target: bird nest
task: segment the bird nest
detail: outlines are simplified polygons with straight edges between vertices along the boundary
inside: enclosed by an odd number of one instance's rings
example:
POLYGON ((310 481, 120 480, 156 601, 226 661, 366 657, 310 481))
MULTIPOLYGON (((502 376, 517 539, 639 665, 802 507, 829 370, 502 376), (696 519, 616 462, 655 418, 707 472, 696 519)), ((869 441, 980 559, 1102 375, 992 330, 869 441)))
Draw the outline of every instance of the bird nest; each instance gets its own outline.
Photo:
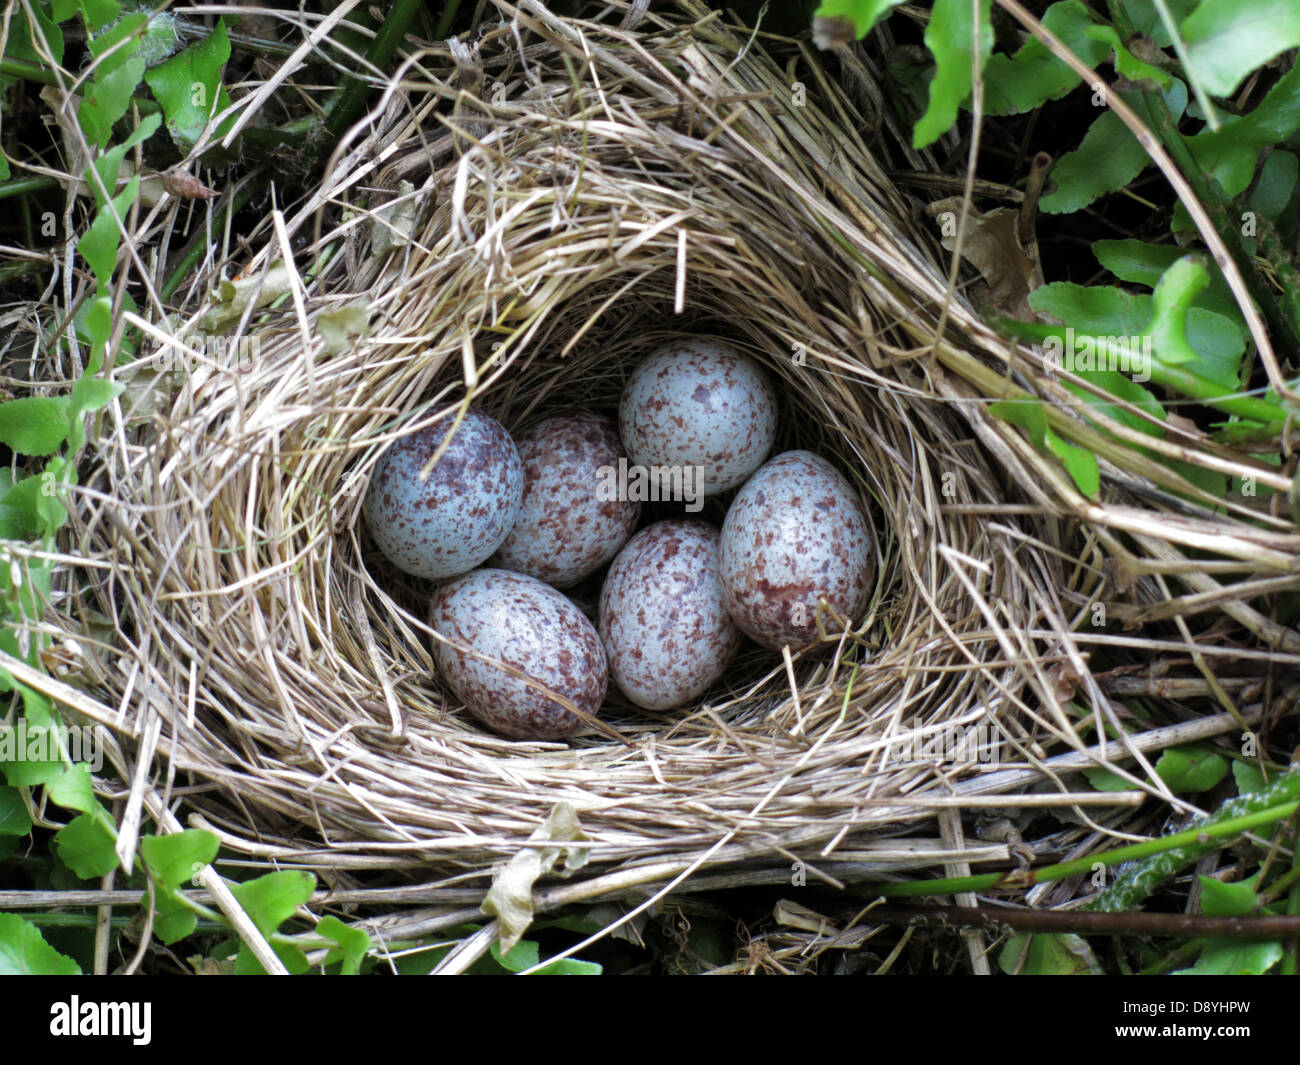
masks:
MULTIPOLYGON (((525 0, 466 43, 437 44, 417 54, 336 154, 321 187, 256 233, 239 278, 223 284, 188 321, 214 330, 222 319, 238 343, 198 345, 179 327, 99 428, 98 466, 74 521, 75 547, 96 565, 89 599, 50 610, 54 625, 80 643, 78 708, 113 728, 141 765, 129 798, 215 832, 237 853, 331 870, 414 867, 450 900, 480 898, 495 867, 564 830, 574 873, 549 902, 632 892, 690 875, 700 884, 886 878, 898 869, 1009 859, 1008 841, 974 842, 955 811, 1007 802, 1072 809, 1075 824, 1128 813, 1147 784, 1140 739, 1090 754, 1084 719, 1109 702, 1090 673, 1078 616, 1117 580, 1105 556, 1123 557, 1148 601, 1162 596, 1134 558, 1171 562, 1228 534, 1171 511, 1169 494, 1103 458, 1107 500, 1083 500, 1058 464, 989 412, 1015 354, 950 287, 937 232, 882 167, 921 161, 896 138, 862 53, 755 34, 689 0, 664 13, 616 8, 606 22, 567 19, 525 0), (877 580, 867 611, 813 653, 777 656, 749 644, 706 695, 678 712, 642 712, 612 691, 597 728, 564 742, 515 742, 484 731, 438 679, 426 617, 431 586, 393 570, 371 544, 359 509, 380 452, 432 406, 472 403, 516 431, 563 407, 613 412, 630 367, 658 342, 686 333, 721 337, 763 363, 783 404, 776 451, 803 447, 829 458, 859 489, 878 530, 877 580), (1136 800, 1100 792, 1101 812, 1081 795, 1073 769, 1134 759, 1136 800), (88 646, 94 610, 112 627, 99 651, 88 646)), ((1237 520, 1235 558, 1295 552, 1285 532, 1237 520)), ((1044 395, 1077 421, 1080 404, 1058 387, 1044 395)), ((590 614, 599 584, 571 593, 590 614)), ((1015 378, 1052 383, 1024 361, 1015 378)))

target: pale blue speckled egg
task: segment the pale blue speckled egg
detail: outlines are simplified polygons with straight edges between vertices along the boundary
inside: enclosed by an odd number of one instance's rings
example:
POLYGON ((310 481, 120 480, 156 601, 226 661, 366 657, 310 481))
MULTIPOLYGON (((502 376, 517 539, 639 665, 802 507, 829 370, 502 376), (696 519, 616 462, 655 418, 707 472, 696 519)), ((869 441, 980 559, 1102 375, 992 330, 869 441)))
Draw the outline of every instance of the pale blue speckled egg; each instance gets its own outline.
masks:
POLYGON ((701 337, 688 337, 662 346, 634 368, 623 390, 619 412, 620 430, 630 461, 644 467, 702 467, 705 495, 723 492, 741 483, 760 466, 776 440, 777 398, 765 374, 754 361, 724 343, 701 337))
POLYGON ((591 718, 598 714, 607 685, 607 660, 595 628, 578 607, 558 590, 532 577, 512 571, 482 568, 439 586, 431 602, 430 625, 444 640, 435 640, 432 651, 441 676, 474 716, 500 734, 517 739, 561 739, 581 730, 587 722, 562 702, 561 698, 591 718))
POLYGON ((655 523, 637 533, 615 559, 604 582, 599 605, 599 625, 613 681, 630 700, 645 709, 662 710, 682 706, 706 691, 724 673, 740 643, 742 635, 727 613, 718 567, 719 531, 702 521, 670 520, 655 523))
POLYGON ((502 544, 514 524, 521 505, 524 478, 520 456, 508 432, 498 421, 472 408, 465 415, 438 462, 423 481, 418 477, 454 424, 453 414, 396 440, 378 461, 362 509, 378 549, 398 568, 419 578, 438 579, 461 575, 482 563, 502 544))

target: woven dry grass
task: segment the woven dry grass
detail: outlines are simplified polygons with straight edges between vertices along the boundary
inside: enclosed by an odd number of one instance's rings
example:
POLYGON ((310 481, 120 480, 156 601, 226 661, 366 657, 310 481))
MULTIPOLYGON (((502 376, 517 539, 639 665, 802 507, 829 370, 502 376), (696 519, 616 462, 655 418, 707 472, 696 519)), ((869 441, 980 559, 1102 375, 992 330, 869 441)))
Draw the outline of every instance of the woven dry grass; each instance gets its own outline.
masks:
MULTIPOLYGON (((1184 500, 1166 465, 1079 420, 1081 402, 1009 348, 947 287, 945 254, 883 167, 928 162, 892 145, 888 116, 859 53, 840 50, 836 77, 809 44, 752 35, 688 0, 671 12, 591 24, 499 1, 502 18, 471 47, 432 46, 411 63, 333 164, 322 187, 265 226, 243 273, 253 279, 287 259, 290 296, 241 323, 257 354, 240 367, 192 357, 186 373, 138 376, 100 432, 99 466, 82 499, 71 546, 87 560, 90 594, 51 608, 48 631, 80 641, 78 709, 112 727, 155 775, 138 774, 127 805, 174 801, 180 821, 213 829, 237 852, 331 870, 423 866, 431 900, 470 902, 561 801, 576 807, 591 859, 576 884, 550 890, 543 903, 636 891, 688 871, 704 884, 788 881, 793 860, 835 881, 1012 857, 1006 843, 967 842, 954 806, 1070 806, 1075 822, 1052 845, 1084 849, 1122 830, 1144 791, 1168 796, 1141 752, 1249 724, 1260 710, 1214 672, 1224 662, 1295 671, 1300 640, 1215 578, 1244 575, 1294 588, 1300 540, 1284 517, 1235 504, 1220 512, 1184 500), (570 744, 510 742, 483 732, 436 682, 424 614, 429 588, 401 577, 366 542, 357 514, 381 447, 431 404, 472 401, 517 430, 560 406, 614 408, 627 369, 648 346, 677 331, 723 335, 765 363, 785 406, 779 448, 809 447, 829 457, 858 482, 881 530, 880 578, 867 615, 829 654, 783 661, 752 648, 699 706, 650 716, 613 698, 604 718, 627 742, 593 732, 570 744), (1088 755, 1087 727, 1118 712, 1086 661, 1095 646, 1176 664, 1198 659, 1222 712, 1170 724, 1088 755), (1083 500, 1060 467, 987 411, 987 401, 1026 388, 1047 397, 1061 426, 1103 456, 1104 498, 1083 500), (1229 616, 1217 640, 1195 642, 1186 626, 1164 640, 1087 624, 1092 604, 1120 600, 1136 617, 1229 616), (999 745, 992 761, 900 761, 908 743, 983 725, 999 745), (370 334, 331 354, 314 328, 319 314, 360 300, 369 308, 370 334), (1100 760, 1132 772, 1133 791, 1085 796, 1071 771, 1100 760), (408 199, 417 213, 410 240, 377 257, 371 241, 408 199)), ((1284 481, 1269 467, 1206 445, 1190 431, 1156 446, 1203 465, 1284 481)))

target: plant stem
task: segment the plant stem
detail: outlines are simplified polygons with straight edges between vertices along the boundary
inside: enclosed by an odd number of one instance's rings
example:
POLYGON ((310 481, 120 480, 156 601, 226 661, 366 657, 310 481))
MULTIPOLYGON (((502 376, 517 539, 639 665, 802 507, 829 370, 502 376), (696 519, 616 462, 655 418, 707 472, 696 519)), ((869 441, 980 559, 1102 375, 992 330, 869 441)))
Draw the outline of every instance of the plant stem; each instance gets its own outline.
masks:
POLYGON ((918 881, 908 881, 857 885, 850 889, 856 895, 891 898, 944 895, 967 891, 982 892, 993 890, 1020 889, 1039 883, 1050 882, 1089 872, 1099 863, 1109 867, 1179 848, 1200 846, 1208 850, 1212 844, 1288 817, 1300 807, 1299 800, 1214 824, 1206 824, 1178 833, 1038 869, 918 881))
POLYGON ((58 187, 58 183, 55 179, 42 177, 17 178, 8 182, 0 183, 0 199, 11 197, 58 187))
POLYGON ((44 65, 25 60, 4 57, 0 59, 0 75, 7 75, 30 81, 48 85, 58 85, 58 79, 52 70, 44 65))
MULTIPOLYGON (((323 144, 332 147, 359 115, 366 99, 375 88, 360 75, 350 74, 346 78, 333 103, 321 134, 323 144)), ((368 66, 383 69, 391 59, 415 15, 422 8, 423 0, 397 0, 380 27, 366 57, 368 66)))
MULTIPOLYGON (((160 290, 160 298, 166 300, 170 298, 201 257, 206 248, 207 232, 201 229, 195 235, 160 290)), ((255 180, 250 180, 236 191, 227 207, 219 228, 224 228, 224 219, 238 213, 265 184, 265 178, 255 180)))
POLYGON ((1129 912, 1099 912, 1060 910, 1006 909, 997 907, 915 906, 883 906, 871 907, 864 918, 895 924, 920 924, 939 927, 952 926, 992 929, 1006 927, 1019 931, 1092 935, 1143 935, 1169 937, 1220 937, 1274 939, 1282 936, 1300 934, 1300 916, 1209 916, 1198 914, 1129 912))

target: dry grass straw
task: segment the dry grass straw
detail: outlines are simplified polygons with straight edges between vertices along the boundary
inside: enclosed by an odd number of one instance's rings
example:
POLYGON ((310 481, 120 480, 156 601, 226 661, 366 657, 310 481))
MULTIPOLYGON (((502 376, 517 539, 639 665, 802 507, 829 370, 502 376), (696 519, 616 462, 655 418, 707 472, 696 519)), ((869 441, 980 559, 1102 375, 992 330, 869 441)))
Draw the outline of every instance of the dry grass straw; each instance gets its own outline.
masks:
MULTIPOLYGON (((335 870, 434 864, 435 883, 419 899, 465 905, 561 801, 577 807, 591 859, 578 882, 549 889, 540 906, 621 893, 695 869, 701 885, 787 882, 795 859, 832 882, 1011 858, 1006 844, 964 840, 958 818, 925 828, 940 808, 1062 809, 1070 819, 1039 851, 1081 850, 1124 832, 1144 791, 1169 797, 1143 753, 1257 720, 1259 693, 1216 677, 1224 663, 1295 672, 1300 640, 1217 580, 1223 574, 1297 585, 1295 530, 1278 516, 1235 505, 1219 512, 1175 497, 1167 467, 1079 420, 1080 402, 1018 353, 984 327, 959 295, 949 303, 943 337, 933 336, 946 296, 943 254, 882 167, 926 162, 891 143, 888 115, 859 52, 840 50, 836 77, 809 45, 744 32, 691 0, 630 27, 562 19, 532 0, 511 5, 472 47, 431 46, 409 65, 303 205, 265 225, 245 276, 266 272, 295 237, 315 236, 291 273, 291 298, 243 326, 260 348, 242 369, 199 361, 186 374, 140 375, 101 431, 101 465, 83 497, 72 546, 88 560, 90 594, 51 609, 52 631, 82 641, 94 610, 112 626, 102 647, 75 667, 102 720, 162 758, 155 785, 188 823, 214 829, 236 852, 335 870), (721 334, 763 361, 778 382, 785 409, 779 446, 817 449, 857 480, 881 530, 880 580, 867 615, 829 654, 785 661, 751 649, 702 703, 675 714, 643 714, 614 697, 605 717, 630 743, 593 733, 572 744, 511 742, 482 732, 435 680, 424 613, 429 588, 399 577, 357 531, 360 500, 381 448, 431 404, 470 400, 517 429, 564 405, 613 409, 628 367, 655 341, 681 331, 721 334), (1086 755, 1088 726, 1118 713, 1086 659, 1098 645, 1142 661, 1195 662, 1223 712, 1155 730, 1086 755), (987 412, 987 401, 1019 390, 1044 395, 1059 426, 1103 457, 1103 500, 1082 499, 1060 467, 987 412), (991 761, 900 761, 908 744, 979 727, 997 746, 991 761), (418 216, 410 241, 380 258, 370 254, 376 214, 409 179, 418 216), (361 298, 369 308, 370 334, 330 354, 313 327, 318 315, 361 298), (1177 622, 1160 640, 1087 624, 1095 602, 1177 622), (1090 798, 1077 769, 1100 761, 1128 774, 1133 790, 1090 798), (1211 638, 1194 638, 1183 617, 1230 617, 1211 638)), ((1187 432, 1162 443, 1204 467, 1253 468, 1187 432)))

